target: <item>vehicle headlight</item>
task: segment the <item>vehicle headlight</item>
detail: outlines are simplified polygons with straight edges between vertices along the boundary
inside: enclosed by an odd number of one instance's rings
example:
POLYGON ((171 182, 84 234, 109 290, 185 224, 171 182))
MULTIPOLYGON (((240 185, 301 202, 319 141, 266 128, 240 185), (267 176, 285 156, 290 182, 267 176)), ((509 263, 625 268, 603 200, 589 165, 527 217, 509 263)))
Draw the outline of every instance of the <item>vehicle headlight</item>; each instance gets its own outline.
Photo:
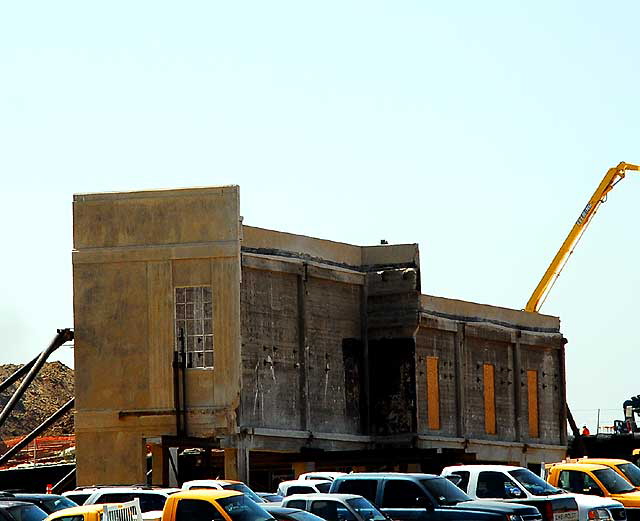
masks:
POLYGON ((514 514, 507 514, 506 517, 507 521, 522 521, 522 519, 520 515, 514 514))
POLYGON ((607 509, 603 508, 597 508, 589 510, 588 515, 588 520, 601 521, 608 521, 612 520, 612 517, 607 509))

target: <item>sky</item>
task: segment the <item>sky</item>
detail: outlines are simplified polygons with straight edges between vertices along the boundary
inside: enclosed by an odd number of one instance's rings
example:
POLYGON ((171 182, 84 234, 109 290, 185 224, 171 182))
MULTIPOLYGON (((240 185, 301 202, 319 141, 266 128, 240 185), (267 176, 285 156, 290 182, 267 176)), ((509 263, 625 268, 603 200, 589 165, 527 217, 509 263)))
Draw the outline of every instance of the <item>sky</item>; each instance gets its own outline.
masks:
MULTIPOLYGON (((24 363, 46 347, 58 328, 73 326, 71 259, 72 241, 72 198, 74 193, 239 184, 244 224, 358 244, 420 243, 423 293, 522 310, 542 274, 607 169, 622 161, 640 163, 639 39, 633 26, 640 14, 638 2, 552 1, 524 2, 502 1, 243 1, 25 2, 0 2, 0 171, 2 178, 3 253, 0 259, 0 363, 24 363)), ((632 172, 609 195, 541 310, 559 318, 567 343, 567 396, 577 421, 594 429, 599 408, 603 426, 622 416, 622 401, 640 392, 637 376, 640 341, 634 328, 637 321, 640 253, 635 210, 640 199, 640 174, 632 172)), ((71 366, 73 349, 64 346, 54 356, 71 366)))

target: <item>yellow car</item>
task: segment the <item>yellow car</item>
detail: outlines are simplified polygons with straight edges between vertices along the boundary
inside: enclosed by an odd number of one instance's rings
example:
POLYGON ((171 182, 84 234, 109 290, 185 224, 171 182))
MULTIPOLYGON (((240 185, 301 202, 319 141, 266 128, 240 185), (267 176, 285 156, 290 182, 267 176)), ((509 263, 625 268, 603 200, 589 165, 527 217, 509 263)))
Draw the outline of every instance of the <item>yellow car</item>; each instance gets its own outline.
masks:
POLYGON ((228 490, 195 489, 175 493, 168 497, 162 513, 162 521, 274 521, 273 517, 247 496, 240 492, 228 490))
POLYGON ((638 490, 640 490, 640 468, 633 463, 623 459, 599 458, 583 458, 577 461, 583 464, 597 464, 609 467, 619 474, 638 490))
POLYGON ((608 466, 590 463, 557 463, 551 465, 548 470, 547 481, 557 487, 577 494, 588 494, 607 497, 621 502, 627 510, 627 516, 630 520, 629 510, 640 509, 640 492, 616 472, 608 466))
MULTIPOLYGON (((104 504, 94 504, 90 505, 80 506, 63 509, 50 514, 44 521, 101 521, 104 507, 104 504)), ((112 503, 110 506, 114 506, 112 503)))

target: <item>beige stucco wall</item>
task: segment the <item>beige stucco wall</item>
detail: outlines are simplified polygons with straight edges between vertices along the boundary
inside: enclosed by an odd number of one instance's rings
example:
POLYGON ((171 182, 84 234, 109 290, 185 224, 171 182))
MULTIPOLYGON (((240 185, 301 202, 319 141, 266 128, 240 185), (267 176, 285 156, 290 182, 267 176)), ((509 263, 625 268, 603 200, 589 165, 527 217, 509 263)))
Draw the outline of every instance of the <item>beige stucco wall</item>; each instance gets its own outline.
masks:
POLYGON ((139 482, 145 481, 144 438, 175 434, 172 363, 174 348, 174 287, 207 284, 212 286, 215 354, 215 369, 188 369, 189 436, 208 436, 233 429, 240 388, 240 223, 238 186, 141 192, 75 195, 73 205, 74 227, 73 277, 74 291, 76 394, 77 484, 139 482))

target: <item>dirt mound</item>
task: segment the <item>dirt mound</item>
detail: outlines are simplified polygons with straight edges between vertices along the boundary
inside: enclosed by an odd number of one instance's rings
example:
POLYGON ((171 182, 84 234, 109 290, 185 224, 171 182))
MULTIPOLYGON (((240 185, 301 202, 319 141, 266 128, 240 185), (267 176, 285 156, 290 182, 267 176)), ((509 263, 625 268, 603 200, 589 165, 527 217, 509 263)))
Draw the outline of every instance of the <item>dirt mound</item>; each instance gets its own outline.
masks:
MULTIPOLYGON (((28 388, 22 398, 16 405, 13 411, 0 431, 0 438, 5 439, 25 435, 30 432, 74 396, 74 371, 62 363, 57 361, 45 364, 38 375, 28 388)), ((70 411, 59 421, 40 435, 61 435, 74 433, 73 415, 70 411)), ((0 365, 0 383, 22 366, 7 363, 6 365, 0 365)), ((3 408, 19 385, 20 381, 0 395, 0 410, 3 408)))

